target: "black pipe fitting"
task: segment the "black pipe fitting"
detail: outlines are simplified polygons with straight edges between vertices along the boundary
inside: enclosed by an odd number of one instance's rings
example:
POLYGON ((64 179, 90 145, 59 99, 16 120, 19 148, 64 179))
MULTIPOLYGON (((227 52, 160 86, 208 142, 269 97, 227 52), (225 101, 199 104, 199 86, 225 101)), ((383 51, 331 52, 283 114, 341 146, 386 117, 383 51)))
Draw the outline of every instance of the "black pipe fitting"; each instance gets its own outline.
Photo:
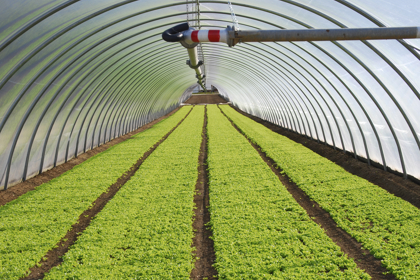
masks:
POLYGON ((190 28, 188 23, 184 23, 175 26, 163 32, 162 35, 163 40, 167 41, 168 42, 178 42, 182 40, 183 38, 183 32, 190 29, 188 28, 190 28))

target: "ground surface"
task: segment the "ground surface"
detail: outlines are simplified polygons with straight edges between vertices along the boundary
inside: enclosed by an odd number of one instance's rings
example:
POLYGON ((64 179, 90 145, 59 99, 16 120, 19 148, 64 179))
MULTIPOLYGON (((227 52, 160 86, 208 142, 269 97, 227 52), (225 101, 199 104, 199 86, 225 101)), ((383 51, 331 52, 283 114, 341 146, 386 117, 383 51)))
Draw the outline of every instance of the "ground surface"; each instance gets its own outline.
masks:
POLYGON ((192 105, 201 104, 212 104, 227 103, 227 101, 217 94, 198 94, 200 95, 195 95, 191 96, 188 100, 183 103, 188 104, 194 104, 192 105))
MULTIPOLYGON (((376 167, 368 166, 365 162, 355 159, 353 156, 305 137, 253 116, 240 112, 243 114, 264 125, 273 131, 289 138, 307 147, 313 151, 341 166, 349 172, 367 180, 420 208, 420 185, 416 183, 376 167)), ((391 275, 382 275, 385 270, 381 266, 380 261, 375 259, 368 251, 361 249, 361 245, 338 227, 328 214, 324 211, 293 183, 292 183, 275 168, 273 162, 268 158, 254 145, 259 152, 261 156, 277 175, 293 196, 314 220, 323 227, 332 240, 348 255, 358 261, 358 265, 375 279, 396 279, 391 275)), ((206 164, 207 151, 206 146, 206 138, 203 127, 203 140, 200 153, 199 164, 199 178, 197 182, 197 195, 195 199, 196 206, 194 228, 196 235, 193 245, 196 249, 195 253, 202 261, 196 261, 196 267, 191 274, 191 279, 211 279, 216 273, 212 266, 215 257, 211 237, 211 232, 206 229, 205 225, 210 218, 207 208, 209 203, 206 164)), ((63 164, 4 191, 0 191, 0 206, 15 199, 23 194, 71 169, 76 165, 116 144, 128 139, 132 135, 147 129, 160 120, 174 113, 175 111, 133 132, 105 144, 63 164)), ((117 182, 110 196, 97 198, 98 209, 92 209, 95 213, 84 213, 87 218, 86 221, 80 221, 81 229, 75 229, 74 237, 68 239, 73 243, 77 233, 83 231, 89 223, 89 218, 95 215, 120 187, 125 183, 117 182)), ((184 103, 189 104, 212 104, 227 103, 220 95, 212 94, 202 94, 193 96, 184 103)), ((52 266, 58 264, 48 264, 27 279, 36 279, 52 266)), ((58 256, 64 253, 49 252, 58 256)), ((65 252, 71 244, 66 244, 65 252)), ((129 175, 135 172, 134 168, 129 175)), ((54 258, 59 263, 58 258, 54 258)))

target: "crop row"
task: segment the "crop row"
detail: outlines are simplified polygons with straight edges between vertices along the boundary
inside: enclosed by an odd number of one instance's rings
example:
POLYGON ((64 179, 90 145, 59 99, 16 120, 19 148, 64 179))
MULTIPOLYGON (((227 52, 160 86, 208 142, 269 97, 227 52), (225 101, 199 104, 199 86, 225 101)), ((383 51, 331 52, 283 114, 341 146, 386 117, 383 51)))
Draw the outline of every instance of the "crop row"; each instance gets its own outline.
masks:
POLYGON ((420 210, 404 200, 393 195, 379 187, 359 177, 352 175, 334 163, 322 157, 303 146, 292 141, 243 116, 228 106, 221 106, 223 111, 243 132, 249 139, 258 144, 267 155, 274 160, 293 181, 324 209, 328 212, 341 228, 348 232, 376 257, 382 261, 383 265, 399 279, 420 279, 420 210))
POLYGON ((96 217, 65 256, 62 265, 51 270, 45 279, 188 279, 193 266, 192 247, 193 230, 192 226, 195 186, 198 175, 198 162, 204 117, 204 106, 196 106, 190 114, 178 128, 152 153, 135 174, 120 190, 96 217))
POLYGON ((211 225, 216 256, 216 267, 220 279, 290 279, 294 277, 304 279, 370 279, 369 275, 358 269, 355 263, 344 255, 340 249, 308 215, 294 199, 244 136, 238 132, 216 106, 208 106, 208 154, 211 225))
POLYGON ((0 207, 0 279, 18 278, 24 276, 26 271, 40 261, 42 257, 60 241, 77 221, 79 217, 99 196, 131 167, 135 164, 140 157, 182 120, 189 111, 189 108, 183 108, 172 116, 160 122, 149 129, 93 157, 47 183, 40 185, 34 190, 5 205, 0 207))

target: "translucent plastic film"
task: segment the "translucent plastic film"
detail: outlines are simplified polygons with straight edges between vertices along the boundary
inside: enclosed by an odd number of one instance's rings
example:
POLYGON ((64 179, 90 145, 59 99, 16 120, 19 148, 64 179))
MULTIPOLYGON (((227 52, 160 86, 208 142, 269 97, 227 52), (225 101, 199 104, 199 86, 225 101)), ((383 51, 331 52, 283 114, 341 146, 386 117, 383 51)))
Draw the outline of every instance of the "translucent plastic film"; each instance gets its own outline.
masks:
MULTIPOLYGON (((194 29, 222 29, 234 24, 227 1, 128 0, 36 1, 2 1, 0 13, 0 151, 0 187, 5 188, 69 160, 78 155, 137 128, 177 107, 190 96, 197 81, 194 72, 185 65, 188 55, 186 49, 178 43, 168 43, 162 40, 162 31, 187 21, 194 29)), ((201 69, 206 76, 207 87, 216 86, 222 95, 240 109, 320 142, 351 153, 356 157, 382 168, 420 179, 420 82, 418 75, 420 68, 420 39, 401 40, 241 43, 232 48, 223 43, 202 43, 199 47, 199 58, 204 63, 201 69)), ((417 0, 384 1, 334 0, 313 1, 308 0, 231 1, 240 30, 387 27, 420 26, 420 4, 417 0)))

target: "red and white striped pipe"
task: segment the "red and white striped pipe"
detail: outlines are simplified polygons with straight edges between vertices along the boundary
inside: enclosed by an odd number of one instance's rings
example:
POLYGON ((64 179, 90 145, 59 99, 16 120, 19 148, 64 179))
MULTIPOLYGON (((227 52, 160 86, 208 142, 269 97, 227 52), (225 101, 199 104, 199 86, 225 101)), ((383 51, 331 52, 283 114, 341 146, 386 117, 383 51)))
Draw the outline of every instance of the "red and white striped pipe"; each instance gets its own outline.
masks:
POLYGON ((192 44, 202 42, 217 42, 228 43, 228 37, 229 37, 227 29, 219 30, 191 30, 191 29, 184 32, 184 41, 188 44, 192 44))

